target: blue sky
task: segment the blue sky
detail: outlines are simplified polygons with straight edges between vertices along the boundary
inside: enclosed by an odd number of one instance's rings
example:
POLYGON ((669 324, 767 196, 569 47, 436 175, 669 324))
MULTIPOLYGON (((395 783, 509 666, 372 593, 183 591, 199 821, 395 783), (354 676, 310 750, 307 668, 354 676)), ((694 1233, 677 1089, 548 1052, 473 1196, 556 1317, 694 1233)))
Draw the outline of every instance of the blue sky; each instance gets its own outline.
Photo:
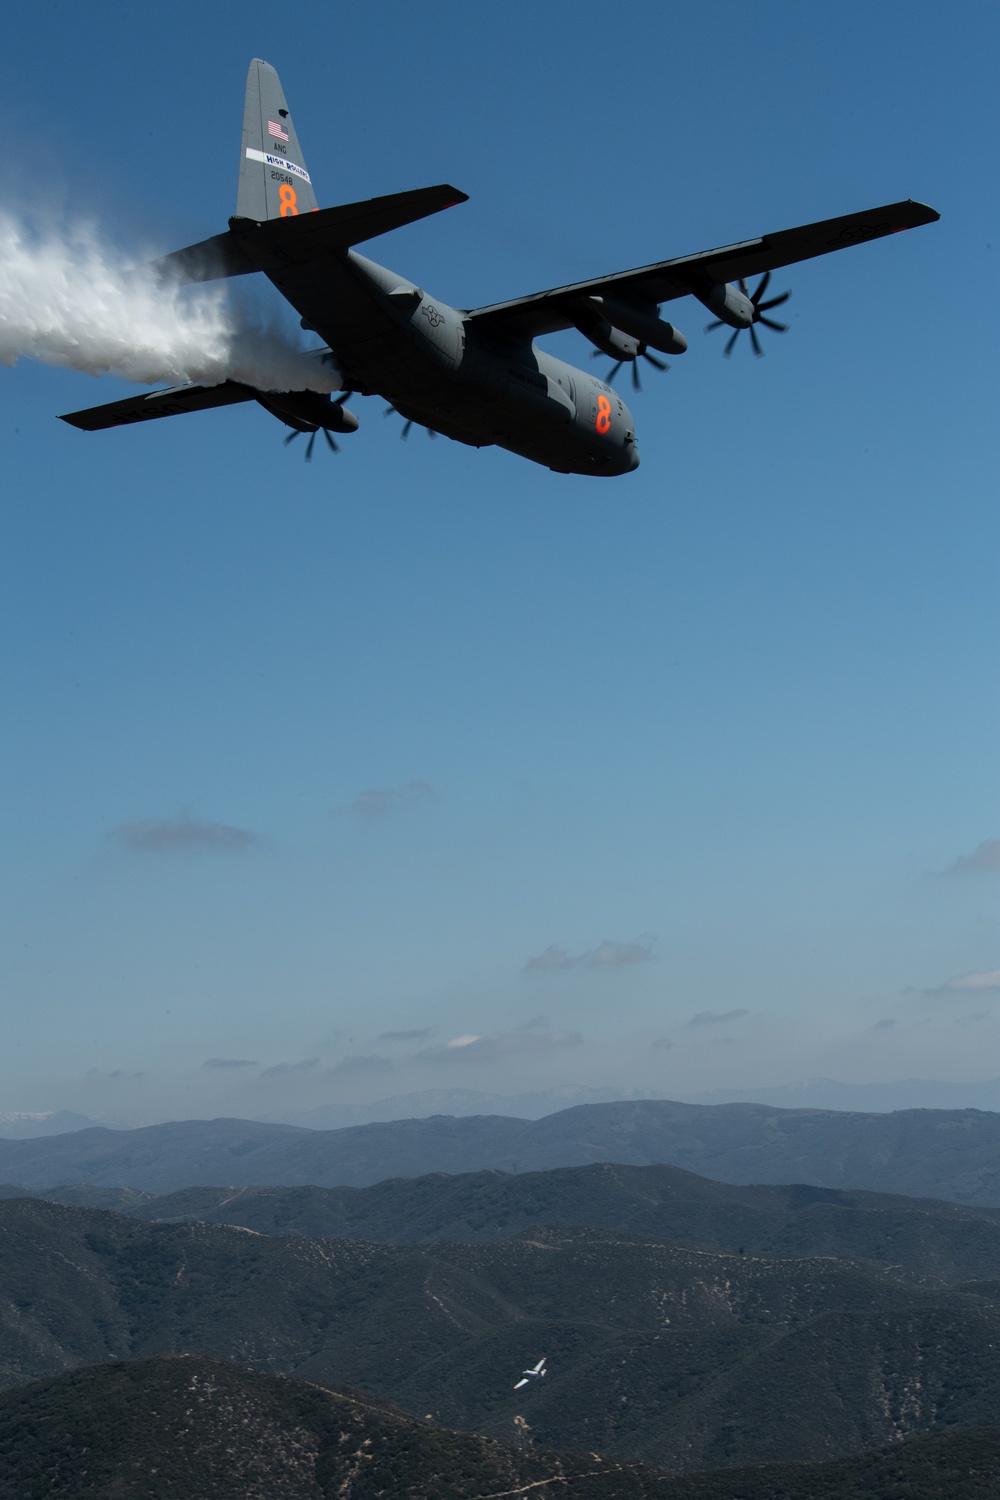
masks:
MULTIPOLYGON (((673 304, 692 349, 632 399, 643 463, 634 476, 603 482, 552 474, 505 453, 400 435, 378 399, 355 399, 362 430, 308 465, 263 411, 238 407, 101 435, 70 430, 54 416, 134 389, 24 360, 1 371, 4 1014, 0 1106, 149 1119, 199 1113, 259 1114, 449 1085, 511 1093, 572 1082, 689 1095, 812 1077, 977 1079, 999 1072, 1000 991, 996 549, 996 10, 988 5, 643 3, 470 7, 459 3, 138 8, 108 0, 98 14, 62 2, 23 10, 0 58, 6 110, 17 144, 0 170, 7 216, 86 222, 122 254, 171 249, 219 231, 233 209, 245 67, 258 54, 278 67, 321 204, 450 180, 469 203, 365 247, 454 306, 470 306, 911 196, 939 209, 940 224, 777 273, 792 331, 727 360, 698 303, 673 304)), ((574 333, 548 346, 584 365, 589 347, 574 333)), ((259 288, 259 307, 280 317, 275 293, 259 288)))

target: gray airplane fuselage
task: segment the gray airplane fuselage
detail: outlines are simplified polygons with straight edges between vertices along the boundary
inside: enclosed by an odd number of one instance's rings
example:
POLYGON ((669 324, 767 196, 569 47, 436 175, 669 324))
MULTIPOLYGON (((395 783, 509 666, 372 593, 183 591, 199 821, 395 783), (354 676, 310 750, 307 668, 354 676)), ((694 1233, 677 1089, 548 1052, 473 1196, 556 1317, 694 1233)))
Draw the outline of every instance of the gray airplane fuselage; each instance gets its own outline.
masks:
POLYGON ((303 323, 328 344, 347 388, 382 396, 404 417, 473 447, 496 445, 560 472, 607 476, 629 473, 639 464, 633 417, 614 388, 538 348, 531 339, 505 342, 479 332, 463 312, 428 296, 411 282, 350 249, 325 258, 321 267, 268 263, 263 268, 274 285, 299 313, 303 323))

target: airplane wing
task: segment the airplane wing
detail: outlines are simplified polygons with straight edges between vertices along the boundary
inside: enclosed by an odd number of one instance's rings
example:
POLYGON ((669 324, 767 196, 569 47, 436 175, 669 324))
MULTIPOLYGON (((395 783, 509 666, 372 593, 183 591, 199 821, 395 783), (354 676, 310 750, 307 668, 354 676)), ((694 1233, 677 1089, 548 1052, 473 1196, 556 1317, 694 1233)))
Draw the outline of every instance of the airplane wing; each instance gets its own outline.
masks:
POLYGON ((466 315, 477 325, 515 337, 530 337, 574 327, 576 318, 568 315, 567 305, 583 296, 624 294, 642 302, 661 304, 720 283, 734 281, 936 221, 941 216, 930 207, 911 200, 774 233, 743 242, 573 284, 473 310, 466 315))
POLYGON ((518 1381, 513 1388, 516 1390, 525 1386, 529 1383, 526 1377, 518 1381))
POLYGON ((547 1357, 542 1357, 532 1369, 531 1373, 536 1374, 541 1374, 547 1357))
POLYGON ((95 431, 148 420, 257 399, 258 392, 247 386, 229 381, 216 386, 187 385, 133 396, 114 402, 68 414, 62 414, 60 419, 82 430, 95 431))

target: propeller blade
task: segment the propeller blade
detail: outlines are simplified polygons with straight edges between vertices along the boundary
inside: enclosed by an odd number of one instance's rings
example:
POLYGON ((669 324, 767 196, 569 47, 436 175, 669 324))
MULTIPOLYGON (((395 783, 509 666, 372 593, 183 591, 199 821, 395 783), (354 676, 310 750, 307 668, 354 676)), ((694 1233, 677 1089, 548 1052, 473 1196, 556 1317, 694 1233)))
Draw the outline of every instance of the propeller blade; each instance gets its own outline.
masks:
POLYGON ((394 406, 389 405, 384 408, 383 416, 387 417, 395 413, 396 410, 394 406))
POLYGON ((430 427, 425 428, 425 429, 430 439, 436 439, 438 435, 437 431, 430 427))
POLYGON ((638 360, 632 362, 631 378, 633 390, 640 393, 642 389, 638 364, 638 360))
POLYGON ((328 445, 332 452, 337 453, 340 451, 338 446, 329 431, 324 427, 323 432, 328 445))
POLYGON ((610 385, 621 369, 625 361, 620 359, 613 367, 605 378, 605 383, 610 385))
POLYGON ((342 395, 332 402, 332 405, 337 406, 343 406, 353 393, 348 390, 343 393, 342 395))
POLYGON ((665 371, 669 370, 670 366, 668 362, 662 360, 645 350, 642 355, 647 361, 657 369, 661 371, 665 371))
POLYGON ((401 439, 406 440, 413 425, 412 419, 406 421, 401 431, 401 439))
POLYGON ((287 447, 292 441, 301 435, 300 431, 294 428, 283 440, 283 446, 287 447))
MULTIPOLYGON (((786 291, 766 301, 762 299, 771 279, 772 271, 765 271, 750 300, 753 307, 753 323, 749 329, 751 343, 754 353, 759 358, 765 354, 754 325, 761 324, 777 332, 787 332, 790 326, 764 316, 766 312, 781 305, 789 299, 791 292, 786 291)), ((723 352, 727 358, 731 356, 739 335, 741 328, 735 330, 728 339, 723 352)), ((720 318, 705 326, 706 333, 724 325, 720 318)), ((662 369, 669 368, 646 353, 645 357, 662 369)), ((746 282, 741 278, 739 282, 740 289, 747 294, 746 282)))
POLYGON ((755 308, 758 307, 760 300, 764 293, 769 283, 772 272, 769 270, 764 273, 761 281, 753 295, 751 300, 755 308))
POLYGON ((749 296, 747 284, 745 278, 741 277, 738 282, 739 288, 745 296, 749 296))
POLYGON ((306 462, 311 462, 312 454, 316 436, 316 429, 310 435, 306 446, 305 455, 306 462))

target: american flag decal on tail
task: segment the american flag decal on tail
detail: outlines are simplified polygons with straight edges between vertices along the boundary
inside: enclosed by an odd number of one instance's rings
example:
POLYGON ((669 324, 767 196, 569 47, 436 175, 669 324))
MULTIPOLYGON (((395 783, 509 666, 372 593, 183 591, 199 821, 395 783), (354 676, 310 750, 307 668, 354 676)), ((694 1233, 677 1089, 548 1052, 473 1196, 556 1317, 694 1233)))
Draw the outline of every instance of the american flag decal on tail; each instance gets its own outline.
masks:
POLYGON ((272 120, 268 120, 268 131, 273 138, 286 142, 290 141, 286 131, 284 130, 279 122, 272 120))

